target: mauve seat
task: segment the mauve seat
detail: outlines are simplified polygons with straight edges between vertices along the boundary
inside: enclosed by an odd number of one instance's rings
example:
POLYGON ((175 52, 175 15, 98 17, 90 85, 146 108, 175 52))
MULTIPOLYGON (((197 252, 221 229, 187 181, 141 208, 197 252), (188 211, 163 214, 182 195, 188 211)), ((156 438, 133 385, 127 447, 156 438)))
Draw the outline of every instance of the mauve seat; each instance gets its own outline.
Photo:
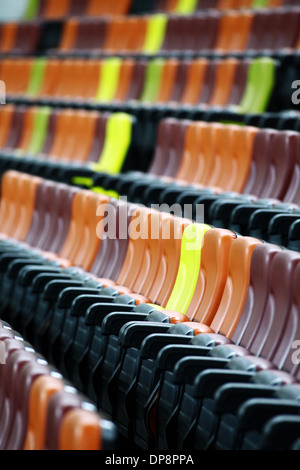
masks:
POLYGON ((176 175, 180 165, 185 143, 185 138, 187 129, 191 122, 187 120, 180 121, 173 118, 166 118, 160 122, 157 133, 157 139, 153 159, 148 172, 154 175, 177 176, 176 175))
POLYGON ((261 198, 274 198, 279 200, 283 199, 289 186, 294 169, 295 162, 298 143, 298 133, 291 131, 279 131, 272 139, 270 150, 270 159, 267 174, 260 192, 256 195, 261 198))
POLYGON ((267 174, 269 170, 269 165, 271 157, 271 143, 278 131, 271 129, 260 129, 257 133, 254 139, 253 147, 252 158, 249 175, 246 184, 243 189, 243 193, 246 194, 260 195, 263 189, 264 182, 267 174))

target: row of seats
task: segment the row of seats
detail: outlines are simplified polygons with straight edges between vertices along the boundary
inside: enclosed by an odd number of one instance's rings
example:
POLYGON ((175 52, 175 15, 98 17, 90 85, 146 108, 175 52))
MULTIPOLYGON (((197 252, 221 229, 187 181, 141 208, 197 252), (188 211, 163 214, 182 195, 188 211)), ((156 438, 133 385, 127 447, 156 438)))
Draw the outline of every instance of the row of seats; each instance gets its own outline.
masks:
POLYGON ((107 450, 117 448, 117 434, 116 429, 112 422, 100 416, 95 405, 90 399, 83 395, 69 382, 41 355, 15 330, 6 322, 0 321, 0 334, 1 344, 5 351, 0 368, 1 383, 0 388, 0 396, 1 408, 0 417, 1 427, 0 446, 1 450, 107 450))
POLYGON ((103 113, 96 111, 91 111, 45 107, 31 107, 7 105, 0 108, 0 147, 4 153, 9 154, 13 153, 22 158, 29 156, 35 156, 40 159, 47 159, 87 163, 96 171, 103 171, 109 173, 117 173, 129 166, 130 149, 134 136, 136 121, 134 117, 124 113, 103 113), (116 132, 120 138, 115 139, 116 132))
POLYGON ((149 0, 141 2, 138 0, 116 0, 113 2, 106 0, 90 0, 86 1, 82 0, 61 0, 59 3, 55 0, 13 0, 8 3, 4 1, 2 6, 1 4, 0 13, 1 21, 22 20, 30 20, 36 18, 41 18, 49 20, 62 19, 71 16, 94 16, 110 15, 114 16, 119 15, 125 15, 129 13, 140 13, 163 12, 182 13, 186 14, 205 9, 217 9, 258 8, 265 7, 272 8, 284 5, 294 5, 297 3, 293 0, 149 0))
MULTIPOLYGON (((141 180, 131 181, 130 192, 130 201, 140 196, 143 203, 142 191, 149 189, 151 181, 147 176, 151 175, 156 182, 158 176, 163 184, 171 181, 181 184, 194 184, 199 188, 241 193, 263 199, 275 199, 296 205, 300 203, 299 189, 300 141, 299 133, 294 131, 279 131, 248 126, 166 118, 161 120, 158 126, 156 139, 151 162, 145 162, 143 166, 148 166, 147 174, 142 174, 141 180)), ((21 159, 29 157, 39 159, 47 158, 69 162, 95 163, 91 167, 95 172, 115 174, 126 170, 125 162, 130 159, 130 147, 138 148, 135 141, 138 137, 134 130, 135 118, 127 114, 65 109, 55 109, 44 107, 27 107, 8 105, 0 109, 0 147, 2 155, 16 155, 21 159), (114 136, 116 131, 120 137, 117 141, 114 136)), ((131 170, 139 171, 138 160, 131 162, 131 170)), ((124 195, 122 187, 119 187, 119 194, 124 195)))
POLYGON ((168 16, 163 14, 112 18, 86 19, 73 18, 65 22, 59 47, 57 52, 64 53, 78 51, 90 53, 95 52, 109 54, 122 53, 149 54, 181 52, 185 54, 189 53, 210 52, 221 54, 232 52, 240 53, 261 51, 296 50, 300 47, 299 27, 300 21, 300 9, 283 8, 285 9, 232 12, 207 12, 191 16, 168 16))
POLYGON ((132 202, 146 205, 167 203, 183 206, 186 199, 193 205, 192 215, 198 202, 205 205, 205 219, 214 226, 229 228, 243 234, 251 234, 299 251, 298 235, 299 229, 299 185, 298 179, 299 133, 292 131, 282 131, 230 124, 212 123, 168 118, 161 121, 158 127, 156 141, 151 161, 140 162, 132 156, 140 148, 137 142, 143 130, 135 128, 134 119, 130 115, 69 110, 53 110, 35 107, 16 107, 9 105, 2 108, 0 113, 1 135, 1 175, 7 169, 12 168, 61 181, 83 185, 98 192, 104 192, 115 197, 126 196, 132 202), (147 173, 139 174, 138 180, 135 173, 140 168, 147 168, 147 173), (115 132, 124 139, 114 139, 115 132))
MULTIPOLYGON (((129 204, 87 191, 15 172, 8 172, 2 177, 0 266, 1 286, 0 299, 3 318, 14 324, 42 355, 113 419, 123 436, 145 449, 185 449, 263 447, 267 438, 269 447, 275 446, 278 421, 285 423, 285 414, 295 414, 299 407, 296 396, 299 376, 299 365, 292 360, 293 344, 299 333, 299 254, 263 242, 256 238, 242 237, 231 231, 197 223, 135 204, 129 204), (262 419, 249 424, 245 418, 238 442, 234 438, 244 398, 250 397, 277 398, 277 407, 264 417, 268 430, 259 428, 262 419), (54 229, 58 218, 62 221, 61 230, 50 233, 45 222, 48 213, 54 229), (223 385, 231 399, 223 399, 215 412, 214 401, 218 399, 223 385), (247 391, 236 399, 236 388, 247 391), (59 204, 59 200, 69 200, 68 208, 59 204), (271 420, 274 415, 277 419, 275 429, 271 420), (292 402, 286 403, 285 397, 293 397, 292 402)), ((299 434, 299 422, 280 446, 289 448, 299 434)))
POLYGON ((229 58, 216 60, 202 59, 192 59, 186 60, 157 58, 141 60, 111 57, 101 60, 81 59, 3 59, 0 63, 0 78, 6 85, 7 99, 14 100, 19 99, 52 105, 56 103, 60 105, 73 104, 121 103, 170 104, 175 107, 182 105, 202 107, 229 107, 241 113, 260 113, 266 110, 274 89, 278 62, 270 58, 241 59, 229 58))
MULTIPOLYGON (((194 16, 169 16, 165 14, 120 16, 115 18, 105 17, 84 19, 75 17, 67 20, 57 34, 59 34, 57 49, 52 51, 60 54, 73 53, 89 54, 93 53, 104 54, 142 54, 199 53, 227 54, 231 52, 238 53, 265 51, 298 50, 300 46, 299 37, 299 31, 300 13, 299 9, 289 9, 285 9, 221 13, 217 12, 200 13, 194 16)), ((37 21, 31 21, 22 23, 7 23, 0 25, 0 51, 1 55, 10 53, 23 54, 34 54, 39 51, 47 31, 43 22, 37 21)))
POLYGON ((132 203, 143 204, 148 207, 155 205, 163 210, 171 206, 177 215, 184 216, 186 204, 188 204, 189 210, 185 216, 197 222, 198 216, 197 207, 203 207, 204 217, 207 223, 215 227, 226 228, 239 233, 245 236, 249 235, 299 252, 300 248, 299 236, 300 232, 300 213, 298 204, 291 202, 283 202, 275 198, 260 198, 251 194, 244 194, 231 191, 223 191, 218 188, 202 187, 196 183, 190 183, 180 180, 170 180, 157 177, 153 175, 130 172, 122 174, 111 174, 95 172, 90 168, 60 160, 45 160, 29 156, 21 159, 15 154, 7 153, 1 155, 0 175, 11 169, 69 184, 78 185, 115 198, 128 198, 132 203))

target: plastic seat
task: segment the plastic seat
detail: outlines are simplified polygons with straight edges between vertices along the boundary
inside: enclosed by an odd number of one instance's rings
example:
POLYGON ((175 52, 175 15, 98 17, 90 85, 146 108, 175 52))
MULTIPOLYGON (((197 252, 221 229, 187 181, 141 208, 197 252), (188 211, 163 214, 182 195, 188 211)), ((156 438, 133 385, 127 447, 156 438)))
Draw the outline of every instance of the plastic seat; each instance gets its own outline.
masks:
POLYGON ((199 96, 201 95, 202 87, 205 79, 206 69, 208 65, 208 60, 204 58, 200 58, 191 61, 188 68, 187 73, 185 85, 180 98, 180 102, 184 104, 189 104, 194 105, 199 102, 199 96))
POLYGON ((226 106, 229 101, 236 72, 238 64, 238 61, 234 59, 229 59, 222 61, 218 64, 216 74, 215 82, 213 91, 208 103, 211 106, 226 106))
POLYGON ((272 141, 277 132, 276 130, 268 129, 259 129, 254 138, 252 156, 251 160, 250 171, 245 185, 243 189, 243 194, 253 194, 259 196, 263 190, 264 182, 266 175, 268 171, 271 155, 270 150, 272 141))
POLYGON ((1 36, 0 51, 3 53, 11 52, 14 48, 14 45, 16 40, 18 28, 18 25, 14 23, 7 23, 1 27, 1 36))
POLYGON ((12 122, 15 109, 13 105, 5 105, 7 106, 1 108, 0 115, 0 148, 4 148, 8 138, 8 137, 12 122))
POLYGON ((283 131, 276 134, 272 139, 270 151, 270 160, 268 168, 268 172, 263 185, 261 193, 257 195, 262 198, 270 197, 281 200, 284 196, 287 190, 292 174, 294 168, 298 143, 298 137, 297 133, 283 131), (286 155, 284 159, 282 159, 282 154, 286 155))
POLYGON ((101 437, 102 432, 100 416, 94 413, 80 409, 74 409, 68 413, 62 422, 61 429, 61 436, 59 446, 59 450, 101 450, 102 446, 101 437))
POLYGON ((194 295, 186 312, 187 317, 192 321, 210 324, 216 312, 221 300, 227 277, 228 269, 229 252, 233 241, 236 237, 234 233, 226 230, 212 228, 205 233, 201 261, 201 267, 194 295))
POLYGON ((47 406, 51 397, 56 393, 63 390, 64 384, 62 380, 58 377, 48 375, 44 375, 36 379, 33 384, 30 393, 28 408, 28 424, 26 436, 24 444, 24 450, 43 450, 45 446, 45 433, 47 410, 47 406))
POLYGON ((162 175, 175 176, 178 170, 184 146, 186 129, 190 123, 189 121, 179 121, 172 118, 168 118, 161 121, 158 128, 156 145, 155 147, 155 151, 152 162, 149 169, 149 173, 155 175, 162 175))
POLYGON ((274 86, 275 70, 275 62, 270 58, 259 58, 253 60, 248 69, 248 75, 246 88, 241 101, 238 106, 241 113, 260 113, 265 111, 274 86))
POLYGON ((241 13, 234 12, 232 13, 228 13, 221 18, 217 40, 215 46, 215 51, 223 53, 233 51, 244 51, 248 42, 248 39, 252 25, 253 15, 250 13, 241 13))
POLYGON ((46 2, 44 2, 43 8, 40 14, 44 18, 50 20, 62 18, 67 17, 69 13, 70 9, 71 0, 64 0, 60 3, 59 7, 56 3, 55 0, 46 0, 46 2))

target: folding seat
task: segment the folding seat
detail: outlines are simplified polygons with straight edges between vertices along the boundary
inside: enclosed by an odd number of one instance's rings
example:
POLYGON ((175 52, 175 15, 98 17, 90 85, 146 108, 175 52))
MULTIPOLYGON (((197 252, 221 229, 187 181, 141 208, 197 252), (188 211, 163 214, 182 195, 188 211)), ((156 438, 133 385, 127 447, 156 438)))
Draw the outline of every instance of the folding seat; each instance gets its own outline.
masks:
MULTIPOLYGON (((235 339, 244 332, 249 321, 249 308, 254 312, 253 305, 253 291, 251 290, 252 282, 257 282, 254 285, 256 291, 261 292, 261 295, 255 298, 256 303, 255 314, 259 320, 260 313, 265 305, 267 295, 265 292, 265 287, 269 283, 262 285, 260 266, 267 270, 266 273, 270 271, 270 263, 279 249, 271 245, 261 245, 254 250, 253 255, 252 271, 250 285, 250 289, 248 292, 248 299, 244 307, 244 312, 241 317, 240 323, 235 331, 238 332, 239 326, 241 327, 235 339), (264 263, 265 264, 258 265, 253 259, 257 260, 261 259, 260 263, 264 263), (268 262, 265 256, 266 254, 268 257, 268 262)), ((161 366, 170 371, 170 375, 172 370, 171 361, 175 360, 177 363, 180 357, 184 357, 187 356, 186 362, 187 366, 191 360, 190 378, 187 378, 188 381, 193 379, 193 369, 192 360, 197 358, 188 357, 189 346, 178 346, 178 351, 176 351, 176 345, 173 346, 171 340, 170 345, 164 348, 164 344, 168 344, 168 340, 166 337, 166 342, 162 342, 163 339, 159 340, 159 335, 157 336, 158 348, 160 340, 162 344, 161 357, 159 357, 161 366), (164 367, 162 364, 163 352, 165 350, 164 367), (169 360, 171 364, 167 365, 169 360), (174 360, 172 357, 173 353, 174 360)), ((211 338, 211 345, 213 345, 214 341, 222 341, 220 344, 224 343, 224 337, 221 335, 216 335, 213 333, 198 334, 197 340, 191 342, 187 339, 184 343, 178 336, 178 344, 189 344, 193 345, 199 344, 199 355, 207 355, 207 354, 201 345, 208 344, 208 338, 211 338)), ((191 411, 192 403, 187 402, 187 407, 178 416, 181 420, 180 425, 173 423, 174 425, 172 434, 174 434, 176 427, 184 436, 184 430, 188 420, 193 418, 194 413, 185 413, 189 406, 191 411)), ((193 445, 197 445, 197 443, 187 440, 184 445, 184 447, 180 446, 179 448, 186 448, 187 445, 189 449, 194 449, 193 445)), ((155 348, 155 336, 151 340, 149 335, 149 348, 151 343, 153 348, 155 348)), ((147 351, 149 354, 150 349, 144 348, 144 361, 147 357, 147 351)), ((178 445, 178 441, 174 440, 171 448, 178 445)), ((218 365, 213 366, 214 359, 211 359, 211 367, 218 367, 218 365)), ((160 426, 164 426, 162 417, 162 422, 157 426, 159 431, 160 426)), ((194 352, 192 347, 191 356, 196 354, 196 348, 194 352)), ((213 231, 208 231, 207 236, 211 235, 213 231)), ((202 439, 198 440, 198 445, 201 445, 202 439)), ((169 387, 169 397, 171 393, 173 393, 169 387)), ((253 329, 250 328, 248 330, 250 334, 253 329)), ((183 379, 178 376, 178 378, 181 382, 183 379)), ((206 425, 209 430, 209 425, 207 421, 206 425)), ((157 349, 153 349, 153 352, 158 351, 157 349)), ((209 355, 214 356, 212 353, 213 349, 209 355)), ((195 371, 197 371, 197 367, 195 364, 195 371)), ((253 323, 255 326, 255 321, 253 318, 253 323)), ((185 323, 185 325, 190 325, 189 323, 185 323)), ((179 329, 178 335, 181 334, 179 329)), ((195 327, 197 327, 197 323, 195 323, 195 327)), ((168 386, 166 383, 166 391, 168 386)), ((173 389, 176 385, 172 385, 173 389)), ((149 401, 151 395, 149 393, 149 401)), ((200 362, 198 367, 201 367, 200 362)), ((175 369, 173 373, 176 374, 175 369)), ((235 242, 231 245, 234 246, 235 242)), ((225 374, 224 372, 225 380, 226 378, 225 374)), ((176 404, 176 401, 172 402, 176 404)), ((157 447, 161 449, 161 446, 157 447)), ((210 368, 209 364, 207 367, 210 368)), ((268 277, 263 279, 268 279, 268 277)), ((180 382, 175 382, 175 384, 180 382)), ((193 381, 188 383, 193 383, 193 381)), ((186 394, 188 390, 186 389, 186 394)), ((209 352, 209 348, 207 352, 209 352)))
POLYGON ((204 81, 206 77, 206 73, 209 63, 207 59, 203 58, 199 58, 190 61, 187 71, 185 84, 182 93, 180 97, 180 102, 183 104, 196 105, 199 101, 199 97, 201 96, 201 92, 204 81))
POLYGON ((1 228, 3 236, 14 237, 19 237, 20 240, 24 239, 30 226, 36 189, 41 180, 36 177, 31 177, 25 174, 21 176, 16 172, 12 171, 13 172, 7 172, 2 178, 3 182, 1 206, 1 217, 2 221, 1 228), (23 225, 18 225, 21 219, 23 225))
POLYGON ((17 34, 18 29, 18 25, 15 23, 7 23, 4 25, 2 25, 1 30, 1 38, 0 49, 1 53, 8 53, 12 51, 13 50, 17 34))
POLYGON ((114 97, 116 93, 119 81, 119 77, 121 65, 121 59, 117 58, 107 58, 102 61, 101 68, 100 78, 97 90, 94 99, 97 102, 107 102, 111 101, 114 97))
POLYGON ((169 59, 165 60, 162 67, 160 84, 159 85, 158 90, 155 101, 157 103, 165 103, 170 101, 171 96, 179 63, 178 59, 169 59))
POLYGON ((250 59, 240 59, 237 64, 234 79, 232 84, 230 96, 227 103, 228 107, 237 105, 241 102, 246 86, 247 81, 248 71, 251 61, 250 59))
POLYGON ((231 12, 225 14, 220 20, 219 29, 216 42, 213 50, 217 53, 224 53, 240 51, 244 51, 248 42, 248 38, 251 30, 253 18, 253 14, 248 12, 246 13, 231 12))
POLYGON ((175 103, 175 105, 180 102, 182 94, 184 93, 185 85, 186 87, 187 76, 190 64, 190 60, 181 60, 179 63, 171 96, 169 102, 171 104, 175 103))
POLYGON ((15 109, 14 105, 10 105, 8 104, 0 109, 0 148, 4 148, 8 138, 8 137, 12 122, 15 109))
POLYGON ((255 194, 261 198, 271 197, 280 200, 282 200, 287 190, 289 184, 291 180, 292 174, 295 164, 298 145, 298 134, 291 131, 286 132, 282 131, 275 134, 272 140, 270 150, 270 159, 268 167, 268 172, 265 178, 263 186, 260 193, 255 194), (283 160, 282 155, 286 155, 283 160))
POLYGON ((106 420, 102 420, 100 416, 88 410, 80 409, 75 409, 70 411, 63 420, 61 427, 61 436, 59 448, 61 450, 109 450, 116 449, 116 433, 113 424, 106 420))
MULTIPOLYGON (((48 416, 51 399, 58 393, 65 394, 65 399, 70 398, 69 402, 71 406, 69 410, 66 408, 64 413, 61 417, 61 421, 58 430, 60 435, 58 449, 65 450, 100 450, 108 449, 112 446, 116 445, 116 432, 113 425, 98 414, 91 404, 88 408, 73 406, 76 401, 70 396, 66 395, 68 393, 76 395, 76 391, 70 386, 57 374, 40 376, 35 380, 31 388, 29 401, 28 420, 28 424, 25 443, 24 444, 24 450, 43 450, 50 437, 47 433, 51 431, 48 427, 48 416)), ((81 405, 89 405, 83 401, 81 405)), ((67 399, 64 403, 68 403, 67 399)))
POLYGON ((56 88, 59 82, 61 73, 62 73, 63 65, 60 60, 51 58, 47 60, 45 67, 44 73, 41 82, 41 86, 36 95, 40 98, 51 97, 55 95, 56 88))
POLYGON ((41 8, 40 14, 44 19, 51 20, 63 18, 68 16, 71 3, 71 0, 63 0, 58 6, 55 1, 56 0, 46 0, 42 5, 42 10, 41 8))
POLYGON ((18 26, 14 44, 12 49, 15 53, 30 54, 35 54, 38 48, 41 32, 41 25, 35 22, 31 23, 18 24, 18 26))
POLYGON ((81 52, 88 54, 94 50, 101 50, 106 36, 108 20, 104 18, 83 18, 78 25, 77 34, 73 46, 73 52, 75 53, 76 51, 81 52))
POLYGON ((221 16, 219 12, 215 11, 212 11, 207 13, 205 17, 204 29, 200 32, 195 50, 208 51, 213 51, 215 43, 217 39, 218 30, 221 16))
POLYGON ((196 11, 200 11, 204 9, 214 9, 217 7, 218 1, 219 0, 211 0, 213 1, 205 0, 198 0, 196 8, 196 11))
MULTIPOLYGON (((122 346, 130 349, 127 349, 129 355, 133 348, 137 347, 137 339, 135 343, 133 342, 134 336, 131 336, 138 327, 139 323, 141 327, 145 329, 145 336, 143 336, 143 338, 150 335, 152 330, 154 334, 155 333, 156 333, 151 327, 151 323, 148 323, 144 324, 144 322, 132 322, 132 332, 125 344, 125 339, 126 331, 125 327, 121 330, 120 331, 120 335, 124 336, 124 342, 119 336, 119 344, 123 344, 125 346, 122 346), (129 339, 132 338, 132 341, 129 339)), ((234 246, 236 247, 230 251, 232 252, 230 256, 229 254, 231 261, 229 261, 230 265, 233 260, 232 256, 234 256, 233 253, 235 252, 235 248, 238 250, 244 245, 244 247, 248 246, 248 247, 254 242, 256 243, 252 246, 251 252, 252 251, 258 242, 258 241, 250 241, 250 239, 246 242, 245 238, 243 241, 239 241, 239 243, 237 240, 232 243, 232 249, 234 246), (238 246, 238 245, 240 245, 239 249, 238 246), (250 243, 250 245, 247 244, 250 243)), ((209 331, 209 328, 205 327, 202 323, 202 328, 200 323, 195 322, 194 326, 197 331, 198 332, 194 334, 198 334, 207 332, 209 331)), ((164 418, 162 414, 158 412, 157 416, 158 422, 158 428, 163 427, 164 425, 164 418)), ((223 311, 222 310, 221 306, 223 301, 225 302, 227 288, 225 285, 225 288, 222 299, 218 310, 221 317, 223 315, 219 312, 223 311)), ((243 304, 245 300, 245 298, 241 302, 242 305, 238 307, 233 308, 231 312, 236 311, 234 312, 240 311, 239 316, 241 313, 241 309, 243 309, 243 304)), ((248 283, 247 274, 242 282, 246 281, 245 282, 245 295, 247 295, 248 283)), ((127 372, 124 376, 122 374, 122 381, 128 383, 126 378, 129 373, 128 369, 127 372)), ((251 256, 251 255, 248 251, 247 256, 245 252, 244 254, 248 259, 247 263, 248 262, 250 262, 251 256)), ((120 405, 122 398, 118 394, 118 398, 117 400, 120 405)), ((188 326, 193 325, 193 323, 187 322, 183 324, 188 326)), ((116 391, 120 385, 118 382, 114 382, 114 386, 118 386, 117 387, 116 391)), ((236 295, 236 300, 240 301, 241 300, 238 295, 237 293, 236 295)), ((186 355, 186 352, 183 347, 182 354, 186 355)), ((228 278, 227 276, 226 284, 229 282, 230 274, 228 278)), ((214 230, 210 230, 206 233, 209 237, 210 232, 214 230)), ((110 392, 114 392, 111 387, 109 388, 110 392)), ((150 314, 149 316, 149 322, 151 322, 150 318, 151 316, 150 314)), ((229 267, 229 272, 231 272, 231 267, 229 267)), ((128 324, 128 334, 129 332, 129 322, 128 324)), ((100 382, 103 387, 103 384, 100 379, 100 382)), ((114 393, 113 397, 115 400, 115 393, 114 393)), ((162 448, 161 444, 158 448, 162 448)), ((228 312, 231 311, 231 307, 228 311, 228 312)), ((177 353, 175 353, 174 352, 175 358, 177 353)), ((205 242, 204 244, 204 251, 205 249, 205 242)), ((166 330, 168 328, 167 324, 166 326, 166 330)), ((233 298, 230 300, 233 302, 233 298)), ((168 341, 167 337, 165 341, 168 341)), ((170 354, 169 356, 169 357, 171 361, 170 354)), ((233 241, 233 238, 230 240, 233 241)), ((228 253, 227 249, 225 250, 228 253)), ((171 349, 171 345, 170 343, 170 347, 171 349)), ((170 348, 170 352, 171 354, 171 350, 170 348)), ((131 366, 132 368, 132 364, 131 362, 131 366)), ((215 316, 218 316, 218 312, 217 315, 215 316)), ((213 322, 211 323, 214 323, 214 319, 213 322)), ((198 290, 197 293, 198 295, 198 290)), ((123 391, 124 393, 124 388, 123 391)), ((113 402, 114 404, 114 399, 113 402)))
POLYGON ((64 23, 63 30, 60 42, 58 49, 59 52, 68 52, 72 51, 75 47, 76 41, 77 36, 78 38, 79 30, 79 23, 77 19, 69 19, 64 23))
POLYGON ((271 155, 271 143, 277 133, 277 131, 273 129, 259 129, 254 138, 253 144, 253 148, 251 160, 250 171, 245 185, 242 191, 245 194, 251 194, 259 196, 261 194, 266 176, 269 167, 271 155))
POLYGON ((85 14, 89 16, 114 15, 112 16, 119 15, 126 15, 128 12, 131 4, 130 0, 120 0, 116 1, 113 6, 110 1, 104 1, 100 3, 95 0, 89 0, 85 14))
POLYGON ((184 41, 184 32, 185 18, 181 16, 170 16, 167 23, 165 35, 163 43, 161 47, 161 52, 166 52, 182 50, 182 41, 184 41))
POLYGON ((40 375, 49 373, 49 367, 32 352, 25 349, 20 349, 12 352, 7 359, 3 379, 3 405, 1 417, 2 428, 1 439, 1 449, 13 450, 22 448, 22 440, 23 442, 26 426, 26 422, 28 390, 30 386, 30 382, 40 375), (27 378, 27 388, 25 384, 27 378))
POLYGON ((148 55, 157 54, 160 50, 162 46, 165 34, 165 31, 168 19, 165 14, 157 14, 148 16, 147 26, 144 44, 141 52, 148 55))
POLYGON ((158 58, 150 60, 147 67, 144 85, 140 98, 140 101, 146 103, 152 103, 156 102, 159 89, 161 82, 162 71, 164 66, 164 62, 163 59, 158 58))
POLYGON ((180 121, 173 118, 166 118, 160 122, 158 128, 156 145, 155 146, 155 152, 148 173, 155 175, 159 175, 176 176, 180 163, 184 147, 186 131, 189 125, 191 124, 190 121, 184 120, 180 121))
POLYGON ((263 113, 267 108, 270 97, 274 87, 276 72, 276 66, 275 61, 271 58, 263 57, 265 58, 258 58, 253 60, 248 69, 248 74, 246 87, 242 98, 237 108, 241 114, 252 113, 263 113))
MULTIPOLYGON (((232 419, 235 414, 233 409, 237 410, 240 404, 247 399, 246 391, 249 381, 249 397, 263 396, 264 390, 268 393, 278 384, 290 383, 296 380, 293 376, 293 371, 297 372, 297 367, 291 361, 291 345, 297 334, 298 325, 297 310, 291 310, 291 302, 292 290, 287 287, 291 285, 298 269, 299 256, 290 252, 283 252, 275 255, 272 265, 269 290, 267 294, 267 301, 264 313, 261 317, 260 322, 250 323, 248 331, 248 341, 246 349, 256 356, 248 356, 232 358, 226 367, 232 371, 222 378, 215 389, 209 391, 210 408, 211 410, 214 391, 220 386, 220 390, 215 396, 216 413, 225 414, 224 419, 218 427, 218 431, 213 431, 217 440, 217 448, 230 448, 234 440, 236 418, 232 419), (226 389, 227 397, 235 395, 237 399, 234 406, 229 406, 229 400, 225 406, 225 401, 221 401, 222 388, 226 389), (233 385, 231 378, 237 373, 236 379, 241 385, 233 385), (238 377, 239 372, 246 371, 249 377, 238 377), (294 324, 293 335, 290 334, 290 323, 294 324), (240 388, 240 397, 235 393, 240 388), (242 392, 244 383, 246 389, 242 392), (279 281, 279 272, 282 272, 279 281), (274 304, 271 300, 274 295, 274 304), (282 283, 279 289, 278 283, 282 283), (284 371, 290 371, 291 375, 284 371), (254 331, 251 326, 255 327, 254 331)), ((205 423, 208 415, 203 414, 200 434, 204 435, 205 423)), ((197 385, 199 392, 194 396, 200 398, 198 394, 206 391, 200 392, 200 376, 197 385)), ((207 379, 211 371, 206 371, 207 379)))
POLYGON ((175 10, 177 13, 186 14, 190 14, 194 12, 197 4, 197 0, 191 0, 187 1, 183 0, 179 0, 179 2, 178 2, 175 10))
MULTIPOLYGON (((136 62, 133 70, 132 79, 125 95, 125 101, 134 101, 139 100, 143 89, 146 75, 146 72, 148 64, 148 60, 140 60, 136 62)), ((116 97, 118 92, 116 89, 116 97)))
POLYGON ((125 52, 126 53, 130 52, 133 53, 140 53, 142 50, 145 41, 148 22, 147 17, 132 16, 128 16, 126 23, 127 30, 126 37, 123 37, 124 42, 122 44, 120 51, 121 53, 125 52))
POLYGON ((238 62, 236 59, 225 59, 227 60, 220 61, 217 67, 214 86, 213 91, 207 104, 210 106, 226 106, 229 102, 230 97, 235 77, 237 72, 238 62))
POLYGON ((16 96, 21 95, 26 93, 32 72, 33 60, 29 59, 4 59, 1 64, 1 80, 3 80, 6 85, 6 90, 7 96, 16 96))

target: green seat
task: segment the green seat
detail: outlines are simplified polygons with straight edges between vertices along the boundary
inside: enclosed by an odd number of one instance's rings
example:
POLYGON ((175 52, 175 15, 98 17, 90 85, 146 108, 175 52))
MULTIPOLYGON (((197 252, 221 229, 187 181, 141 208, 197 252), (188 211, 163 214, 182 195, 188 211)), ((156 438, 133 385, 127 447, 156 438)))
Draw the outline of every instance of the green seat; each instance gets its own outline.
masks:
POLYGON ((108 119, 106 127, 106 132, 104 145, 98 162, 92 165, 93 171, 103 172, 111 174, 116 174, 120 172, 122 168, 131 143, 132 134, 133 118, 129 114, 123 113, 113 113, 108 119))
POLYGON ((269 0, 253 0, 253 2, 252 7, 255 8, 264 8, 268 6, 268 4, 269 0))
POLYGON ((155 102, 158 94, 161 80, 163 65, 164 67, 164 60, 159 58, 158 59, 154 59, 150 61, 148 65, 146 70, 146 74, 144 86, 140 99, 141 102, 146 102, 151 103, 155 102))
POLYGON ((34 127, 30 142, 28 147, 27 152, 35 155, 41 152, 46 138, 48 126, 49 119, 51 112, 51 107, 42 107, 37 110, 35 115, 34 122, 34 127))
POLYGON ((180 262, 176 279, 172 292, 165 309, 179 312, 185 314, 193 297, 198 279, 201 265, 201 252, 203 244, 204 235, 211 227, 205 224, 197 224, 188 225, 185 229, 182 238, 180 262))
POLYGON ((266 111, 275 83, 276 65, 275 60, 268 57, 254 59, 249 67, 246 88, 241 101, 238 107, 238 111, 243 114, 250 113, 261 113, 266 111))
POLYGON ((120 70, 122 62, 121 58, 111 58, 105 59, 102 63, 99 83, 95 98, 96 101, 103 102, 108 102, 114 99, 117 89, 119 81, 120 70))
POLYGON ((34 61, 31 72, 31 76, 29 82, 26 92, 27 96, 36 96, 39 92, 41 88, 45 74, 46 65, 47 63, 47 59, 43 58, 39 58, 34 61))
POLYGON ((198 1, 199 0, 179 0, 175 9, 175 12, 179 14, 190 14, 194 12, 196 8, 198 1))
POLYGON ((164 14, 157 14, 151 16, 148 21, 148 27, 147 25, 146 35, 143 47, 142 52, 146 54, 154 54, 160 51, 164 40, 168 16, 164 14))
POLYGON ((28 0, 26 11, 25 11, 23 19, 26 20, 31 20, 37 17, 40 4, 40 0, 28 0))

